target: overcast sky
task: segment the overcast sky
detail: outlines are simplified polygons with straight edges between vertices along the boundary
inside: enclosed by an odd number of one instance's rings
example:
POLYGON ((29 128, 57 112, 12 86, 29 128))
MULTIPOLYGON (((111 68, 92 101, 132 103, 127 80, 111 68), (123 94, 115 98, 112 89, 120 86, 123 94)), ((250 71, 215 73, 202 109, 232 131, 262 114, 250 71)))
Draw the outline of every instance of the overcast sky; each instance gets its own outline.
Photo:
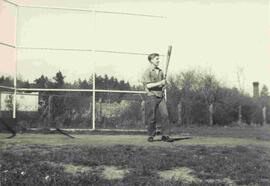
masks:
MULTIPOLYGON (((137 16, 97 13, 96 18, 96 30, 93 29, 93 15, 89 12, 84 12, 26 8, 20 8, 19 13, 17 39, 18 46, 33 47, 92 49, 146 53, 157 52, 165 54, 169 44, 173 44, 173 51, 169 70, 172 75, 180 71, 194 68, 199 69, 210 69, 218 78, 229 86, 238 86, 236 73, 237 69, 242 69, 242 76, 245 80, 244 85, 246 91, 251 92, 251 82, 257 81, 270 87, 270 73, 269 4, 269 0, 194 0, 144 1, 102 0, 98 1, 80 0, 66 0, 44 1, 17 0, 16 2, 27 5, 81 8, 87 9, 94 8, 99 10, 160 15, 168 18, 153 18, 137 16)), ((94 71, 99 74, 109 74, 138 85, 143 69, 148 65, 145 55, 135 55, 100 53, 94 54, 86 51, 66 51, 32 50, 19 49, 18 54, 18 73, 27 81, 39 77, 42 73, 51 77, 59 70, 63 72, 68 82, 79 78, 83 79, 89 77, 93 70, 93 62, 97 63, 94 71)), ((15 44, 15 18, 16 12, 13 6, 0 1, 0 41, 15 44)), ((14 68, 15 50, 0 46, 0 73, 11 74, 14 68)))

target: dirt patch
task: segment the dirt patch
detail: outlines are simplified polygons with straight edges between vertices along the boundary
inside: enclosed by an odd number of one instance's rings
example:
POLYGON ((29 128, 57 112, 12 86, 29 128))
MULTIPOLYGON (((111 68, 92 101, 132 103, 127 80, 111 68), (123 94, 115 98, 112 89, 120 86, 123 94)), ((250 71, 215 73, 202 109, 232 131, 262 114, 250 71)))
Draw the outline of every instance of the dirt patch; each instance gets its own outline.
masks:
POLYGON ((93 170, 93 168, 91 167, 78 165, 66 164, 64 166, 64 172, 72 174, 81 173, 82 173, 93 170))
MULTIPOLYGON (((167 180, 173 180, 180 181, 187 184, 194 183, 201 183, 203 182, 202 180, 193 175, 194 171, 192 169, 185 167, 180 167, 170 170, 162 171, 158 172, 159 175, 162 179, 167 180)), ((204 183, 205 182, 211 184, 223 184, 233 186, 237 185, 236 184, 234 181, 229 178, 226 178, 222 179, 208 179, 204 180, 204 183)))
POLYGON ((102 174, 103 178, 108 180, 123 179, 128 172, 129 174, 129 170, 127 169, 121 169, 117 167, 113 166, 103 166, 103 170, 102 174))
POLYGON ((72 174, 84 173, 85 172, 92 171, 99 172, 104 179, 109 180, 123 179, 128 172, 129 174, 129 170, 127 169, 122 169, 118 167, 114 166, 104 166, 90 167, 86 166, 69 164, 65 164, 64 167, 64 172, 72 174))
POLYGON ((200 179, 191 174, 193 173, 193 171, 192 169, 185 167, 178 167, 180 168, 171 169, 173 170, 159 171, 158 173, 161 178, 167 180, 177 180, 181 181, 185 183, 196 183, 200 182, 200 179))
POLYGON ((223 179, 209 179, 205 180, 206 183, 213 184, 223 184, 231 186, 236 186, 237 185, 234 181, 229 178, 225 178, 223 179))

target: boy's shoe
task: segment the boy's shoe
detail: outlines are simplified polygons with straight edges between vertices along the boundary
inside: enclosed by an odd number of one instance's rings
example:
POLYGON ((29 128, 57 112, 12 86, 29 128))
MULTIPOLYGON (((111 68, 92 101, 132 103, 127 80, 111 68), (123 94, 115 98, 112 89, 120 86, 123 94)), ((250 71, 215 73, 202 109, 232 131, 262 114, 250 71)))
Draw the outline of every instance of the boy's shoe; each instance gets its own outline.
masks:
POLYGON ((149 137, 148 137, 147 141, 149 142, 153 142, 154 140, 155 139, 151 136, 149 137))
POLYGON ((168 136, 162 136, 161 140, 165 142, 173 142, 174 140, 168 136))
POLYGON ((161 135, 161 128, 162 127, 158 126, 156 128, 156 135, 161 135))
POLYGON ((156 135, 161 135, 161 130, 156 130, 156 135))

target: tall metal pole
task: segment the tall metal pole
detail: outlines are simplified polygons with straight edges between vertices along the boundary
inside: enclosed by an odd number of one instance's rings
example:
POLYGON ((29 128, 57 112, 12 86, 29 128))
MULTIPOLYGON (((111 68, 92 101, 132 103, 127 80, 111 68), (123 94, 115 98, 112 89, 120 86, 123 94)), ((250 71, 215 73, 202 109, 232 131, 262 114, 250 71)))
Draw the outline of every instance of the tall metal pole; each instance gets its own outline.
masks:
POLYGON ((19 8, 16 4, 15 24, 15 37, 14 35, 15 39, 15 61, 14 78, 14 86, 13 103, 13 116, 12 116, 14 120, 16 117, 16 108, 17 110, 16 105, 17 101, 16 97, 17 93, 17 61, 18 55, 17 48, 16 48, 18 45, 18 20, 19 8))
POLYGON ((95 108, 95 99, 96 101, 95 94, 95 68, 96 60, 95 62, 96 58, 96 47, 95 49, 96 45, 96 14, 95 5, 94 5, 92 13, 93 19, 93 32, 92 36, 93 40, 93 52, 92 50, 93 65, 92 82, 92 91, 93 89, 92 94, 92 129, 95 130, 96 128, 95 123, 96 125, 95 108))

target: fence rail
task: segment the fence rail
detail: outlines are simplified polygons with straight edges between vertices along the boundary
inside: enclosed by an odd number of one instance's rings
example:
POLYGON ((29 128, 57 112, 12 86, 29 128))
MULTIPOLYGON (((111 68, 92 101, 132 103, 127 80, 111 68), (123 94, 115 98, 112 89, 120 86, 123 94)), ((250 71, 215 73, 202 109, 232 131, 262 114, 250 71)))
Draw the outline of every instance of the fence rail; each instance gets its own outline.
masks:
POLYGON ((17 7, 28 8, 45 9, 59 10, 72 11, 78 11, 89 12, 93 12, 107 14, 116 14, 132 16, 153 17, 151 18, 167 18, 167 17, 159 15, 144 14, 138 13, 121 12, 115 11, 108 11, 102 10, 90 9, 76 8, 60 7, 42 6, 38 6, 28 5, 18 4, 8 0, 2 0, 5 2, 13 5, 17 7))
MULTIPOLYGON (((32 88, 16 88, 17 91, 23 91, 28 92, 26 91, 39 92, 93 92, 110 93, 120 93, 141 94, 145 94, 148 92, 144 91, 135 91, 119 90, 115 90, 99 89, 56 89, 32 88)), ((13 90, 15 89, 14 87, 13 90)))
POLYGON ((15 3, 8 0, 2 0, 7 3, 15 6, 18 7, 18 4, 15 3))
MULTIPOLYGON (((18 49, 25 50, 44 50, 61 51, 72 51, 85 52, 89 52, 106 53, 120 54, 135 55, 140 55, 145 56, 149 55, 148 53, 136 52, 122 51, 106 50, 92 49, 88 49, 70 48, 59 48, 41 47, 37 47, 19 46, 15 47, 15 46, 13 47, 18 49)), ((167 56, 164 54, 160 54, 160 56, 167 56)))
POLYGON ((0 86, 0 88, 11 90, 15 90, 15 88, 14 87, 4 86, 0 86))
POLYGON ((2 42, 0 42, 0 46, 1 45, 12 48, 16 48, 16 46, 2 42))

